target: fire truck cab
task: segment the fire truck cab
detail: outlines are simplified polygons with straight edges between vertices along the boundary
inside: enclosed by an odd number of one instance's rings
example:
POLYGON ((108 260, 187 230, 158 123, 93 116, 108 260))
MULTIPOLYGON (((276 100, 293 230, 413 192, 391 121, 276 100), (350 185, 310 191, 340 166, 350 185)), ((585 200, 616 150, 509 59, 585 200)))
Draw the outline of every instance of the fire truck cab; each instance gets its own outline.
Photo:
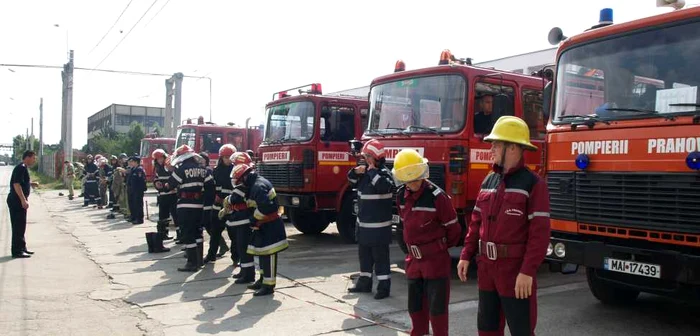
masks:
POLYGON ((201 115, 194 125, 191 119, 187 119, 182 125, 178 126, 175 148, 187 144, 197 152, 208 152, 210 160, 210 166, 214 167, 217 163, 219 150, 222 145, 227 144, 231 144, 235 146, 238 151, 250 150, 255 151, 262 141, 262 126, 249 126, 249 117, 244 128, 231 123, 224 125, 219 125, 209 122, 205 122, 201 115))
POLYGON ((153 160, 151 156, 156 149, 162 149, 169 153, 170 153, 174 150, 175 140, 174 138, 162 138, 152 133, 148 133, 141 142, 140 156, 144 171, 146 172, 146 177, 147 181, 152 182, 154 177, 154 169, 153 160))
MULTIPOLYGON (((543 173, 543 151, 545 135, 545 122, 542 113, 544 78, 488 68, 473 66, 470 59, 457 59, 446 49, 441 55, 437 66, 407 71, 403 60, 396 61, 395 73, 374 79, 371 84, 369 126, 363 137, 364 141, 374 138, 382 142, 387 149, 387 165, 391 168, 395 156, 401 149, 408 148, 414 149, 429 160, 429 179, 449 195, 456 210, 464 233, 482 182, 492 167, 491 145, 483 140, 500 116, 513 115, 524 119, 530 127, 531 141, 540 149, 535 152, 526 152, 525 159, 527 166, 539 173, 543 173)), ((399 215, 393 215, 400 247, 406 252, 399 215)), ((456 257, 459 253, 458 249, 452 249, 451 254, 456 257)))
MULTIPOLYGON (((700 78, 697 56, 700 52, 700 7, 693 7, 614 25, 611 8, 602 10, 599 24, 580 34, 566 39, 559 28, 552 29, 549 37, 551 44, 559 44, 554 82, 545 91, 551 102, 544 107, 551 115, 548 126, 547 179, 550 195, 552 236, 546 259, 555 272, 574 273, 581 266, 585 268, 590 291, 600 302, 617 304, 633 302, 642 291, 689 300, 700 300, 700 104, 698 93, 700 78)), ((671 1, 659 1, 658 5, 679 5, 671 1)))
POLYGON ((348 141, 359 140, 367 124, 368 108, 367 97, 360 97, 340 95, 323 95, 321 84, 311 84, 273 94, 273 101, 267 104, 264 140, 259 149, 258 172, 272 183, 276 190, 280 205, 284 206, 286 215, 298 230, 307 234, 316 234, 326 229, 331 222, 336 222, 341 237, 348 242, 355 242, 353 204, 354 194, 348 186, 347 172, 356 165, 356 159, 349 152, 348 141), (294 96, 290 94, 292 90, 298 90, 299 94, 294 96))

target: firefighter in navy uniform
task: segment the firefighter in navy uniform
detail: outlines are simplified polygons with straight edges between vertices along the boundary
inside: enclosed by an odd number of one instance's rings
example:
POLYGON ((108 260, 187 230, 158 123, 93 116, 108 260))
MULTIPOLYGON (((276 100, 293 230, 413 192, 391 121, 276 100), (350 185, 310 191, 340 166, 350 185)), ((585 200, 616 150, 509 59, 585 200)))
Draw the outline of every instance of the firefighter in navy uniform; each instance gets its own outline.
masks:
MULTIPOLYGON (((212 173, 214 180, 216 193, 213 206, 213 215, 211 218, 210 227, 207 229, 210 236, 210 243, 207 255, 204 262, 215 261, 217 257, 222 256, 228 249, 222 236, 223 231, 226 229, 226 222, 224 218, 220 218, 218 214, 222 209, 222 205, 225 198, 229 196, 233 190, 230 174, 233 167, 230 160, 231 156, 236 152, 235 146, 229 144, 225 144, 219 148, 219 157, 217 164, 212 173), (217 250, 221 251, 217 254, 217 250)), ((232 251, 233 268, 237 267, 239 257, 233 248, 232 251)), ((233 245, 235 237, 230 237, 233 245)))
POLYGON ((144 194, 147 188, 145 172, 140 164, 140 157, 134 156, 129 159, 132 168, 127 182, 128 198, 131 203, 131 212, 132 224, 136 225, 144 223, 144 194))
POLYGON ((108 208, 113 209, 115 205, 116 198, 113 192, 112 184, 113 186, 114 175, 118 166, 118 159, 116 155, 111 155, 109 163, 110 170, 107 172, 108 182, 108 198, 109 196, 108 208))
MULTIPOLYGON (((214 221, 212 217, 214 216, 213 209, 216 196, 216 192, 215 183, 204 185, 203 194, 203 212, 200 226, 200 230, 206 230, 210 237, 209 245, 211 250, 212 241, 216 238, 213 238, 212 226, 214 221)), ((209 158, 207 153, 202 152, 198 154, 200 166, 206 170, 209 178, 213 181, 213 170, 209 165, 209 158)), ((213 260, 209 260, 209 253, 207 253, 207 257, 202 260, 203 264, 213 260)), ((219 231, 218 237, 220 238, 221 234, 219 231)), ((217 253, 215 249, 213 253, 217 253)), ((218 247, 218 240, 217 242, 217 249, 218 247)), ((214 255, 214 260, 216 259, 214 255)))
POLYGON ((99 169, 95 163, 92 155, 87 155, 87 161, 85 167, 86 176, 84 184, 84 202, 83 207, 87 207, 91 203, 100 204, 101 200, 99 196, 98 177, 98 173, 99 169))
POLYGON ((537 319, 537 283, 535 277, 538 268, 545 258, 550 236, 550 210, 548 189, 545 181, 525 166, 523 156, 525 150, 534 151, 538 148, 530 143, 529 128, 525 121, 515 116, 503 116, 497 120, 491 132, 484 140, 492 143, 491 151, 494 156, 493 171, 484 179, 474 208, 458 266, 458 275, 462 281, 466 281, 469 261, 476 255, 479 296, 478 317, 478 333, 482 336, 504 336, 504 317, 512 336, 533 336, 537 319))
POLYGON ((385 166, 385 152, 384 145, 375 138, 365 143, 361 151, 366 163, 350 170, 347 176, 350 183, 357 188, 358 210, 356 229, 360 267, 360 275, 354 287, 349 288, 348 292, 372 292, 372 272, 375 271, 378 283, 375 299, 382 299, 389 296, 391 287, 389 246, 392 241, 392 189, 394 185, 392 177, 389 171, 385 166))
POLYGON ((167 153, 162 149, 155 149, 152 155, 154 166, 154 186, 157 191, 157 197, 159 210, 158 217, 157 231, 163 240, 168 240, 173 238, 168 235, 168 228, 171 216, 174 222, 177 216, 176 211, 177 197, 176 190, 170 188, 168 183, 171 173, 166 167, 167 153))
MULTIPOLYGON (((247 250, 251 235, 250 218, 253 216, 254 208, 249 208, 246 202, 246 193, 247 189, 245 185, 240 184, 233 188, 232 193, 224 199, 223 204, 218 217, 226 220, 226 226, 228 234, 232 241, 232 259, 234 255, 239 257, 239 261, 240 271, 232 276, 236 279, 235 283, 240 284, 249 283, 255 281, 255 265, 254 258, 247 250)), ((252 166, 252 161, 249 155, 244 152, 236 152, 231 156, 230 161, 232 162, 230 179, 233 179, 233 169, 236 165, 243 164, 252 166)), ((256 255, 255 259, 259 259, 256 255)))
POLYGON ((392 172, 397 183, 401 185, 397 191, 397 203, 403 226, 403 236, 409 252, 406 258, 405 272, 408 283, 408 309, 412 324, 410 335, 428 335, 430 321, 434 336, 448 335, 448 307, 450 295, 451 259, 447 249, 457 245, 462 238, 461 231, 456 212, 448 196, 444 191, 428 180, 429 172, 427 161, 417 151, 405 148, 396 155, 392 172))
POLYGON ((258 256, 262 276, 253 284, 247 287, 256 291, 253 296, 261 296, 273 294, 276 283, 277 263, 277 254, 287 249, 288 245, 284 224, 278 212, 279 206, 275 190, 270 182, 256 173, 251 165, 245 164, 236 164, 232 172, 232 178, 234 186, 243 185, 246 190, 246 200, 249 208, 254 208, 253 214, 249 219, 253 232, 247 251, 250 255, 258 256))
POLYGON ((203 263, 203 244, 201 224, 203 214, 204 200, 203 190, 205 186, 209 187, 213 186, 213 179, 206 169, 202 167, 196 158, 197 154, 187 145, 183 145, 175 150, 176 157, 170 162, 175 168, 168 182, 169 186, 178 190, 177 213, 178 224, 182 231, 182 242, 185 248, 187 259, 186 265, 177 271, 194 272, 199 270, 203 263))

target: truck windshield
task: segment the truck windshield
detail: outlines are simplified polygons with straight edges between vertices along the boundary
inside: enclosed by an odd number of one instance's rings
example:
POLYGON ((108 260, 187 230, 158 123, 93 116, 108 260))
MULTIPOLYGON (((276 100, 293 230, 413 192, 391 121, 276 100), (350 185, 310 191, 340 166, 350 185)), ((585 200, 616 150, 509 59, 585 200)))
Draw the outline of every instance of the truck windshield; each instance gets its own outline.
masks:
POLYGON ((700 22, 696 21, 679 25, 648 30, 594 42, 568 49, 562 53, 557 66, 554 122, 576 122, 577 116, 594 116, 607 120, 641 118, 649 118, 686 113, 697 113, 698 85, 700 81, 700 69, 697 65, 697 56, 700 52, 700 22))
POLYGON ((278 105, 268 108, 266 112, 267 118, 267 122, 265 130, 265 142, 304 141, 311 139, 314 133, 315 122, 314 103, 307 101, 305 102, 295 102, 278 105))
POLYGON ((183 128, 178 131, 177 138, 175 147, 178 148, 183 145, 187 145, 191 148, 196 150, 195 148, 196 134, 196 130, 193 128, 183 128))
POLYGON ((150 142, 145 140, 142 140, 141 142, 140 157, 143 158, 150 156, 150 142))
POLYGON ((377 85, 371 88, 370 97, 370 121, 369 132, 390 133, 400 132, 421 133, 453 132, 461 130, 465 124, 466 108, 466 83, 463 77, 458 75, 437 75, 439 76, 420 77, 408 79, 377 85))

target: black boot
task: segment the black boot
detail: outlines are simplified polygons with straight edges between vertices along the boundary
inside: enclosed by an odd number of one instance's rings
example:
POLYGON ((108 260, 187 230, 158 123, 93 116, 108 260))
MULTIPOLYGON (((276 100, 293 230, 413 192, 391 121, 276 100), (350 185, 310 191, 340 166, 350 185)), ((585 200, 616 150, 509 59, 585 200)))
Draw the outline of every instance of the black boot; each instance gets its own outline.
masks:
POLYGON ((210 253, 212 252, 208 252, 206 256, 203 260, 204 265, 205 264, 211 262, 215 262, 217 258, 217 256, 212 254, 210 253))
POLYGON ((376 300, 380 300, 386 298, 390 296, 390 289, 391 285, 390 280, 380 280, 378 283, 377 292, 374 297, 376 300))
POLYGON ((217 255, 217 257, 221 258, 222 257, 226 254, 225 253, 229 251, 229 247, 227 245, 224 238, 222 237, 220 240, 219 251, 217 255))
POLYGON ((184 267, 179 268, 177 269, 178 271, 187 272, 195 272, 200 269, 197 266, 198 257, 197 254, 197 249, 198 248, 194 247, 192 248, 188 248, 186 251, 187 261, 184 267))
POLYGON ((363 293, 361 292, 371 293, 372 291, 372 279, 368 277, 364 276, 360 276, 362 277, 359 277, 354 287, 349 288, 347 292, 354 293, 363 293))
POLYGON ((154 251, 154 240, 156 233, 154 232, 146 232, 145 235, 148 248, 148 253, 153 253, 154 251))
POLYGON ((175 244, 179 245, 183 243, 182 242, 181 232, 179 228, 176 228, 176 233, 175 244))
POLYGON ((204 264, 203 259, 203 252, 204 248, 203 247, 203 243, 197 243, 197 249, 196 247, 197 253, 197 263, 198 267, 202 268, 204 264))
POLYGON ((169 240, 173 238, 169 236, 168 235, 168 224, 169 224, 168 220, 159 220, 157 225, 158 229, 158 231, 163 240, 169 240))
POLYGON ((159 233, 153 238, 153 252, 156 253, 170 252, 170 248, 168 248, 164 247, 162 237, 160 233, 159 233))
POLYGON ((256 291, 262 288, 263 284, 262 285, 263 278, 262 274, 260 274, 260 278, 252 284, 248 286, 247 287, 247 288, 252 290, 256 290, 256 291))
MULTIPOLYGON (((241 268, 238 274, 234 275, 233 277, 237 279, 233 282, 236 284, 245 284, 250 283, 255 281, 255 271, 254 267, 247 267, 245 268, 241 268)), ((261 286, 262 284, 262 276, 259 281, 261 286)), ((248 288, 254 289, 249 286, 248 288)))
POLYGON ((253 295, 254 296, 263 296, 270 295, 274 293, 274 287, 276 286, 269 285, 265 285, 263 284, 260 289, 256 291, 253 295))
POLYGON ((110 219, 116 219, 116 215, 115 217, 114 213, 111 213, 105 218, 110 219))

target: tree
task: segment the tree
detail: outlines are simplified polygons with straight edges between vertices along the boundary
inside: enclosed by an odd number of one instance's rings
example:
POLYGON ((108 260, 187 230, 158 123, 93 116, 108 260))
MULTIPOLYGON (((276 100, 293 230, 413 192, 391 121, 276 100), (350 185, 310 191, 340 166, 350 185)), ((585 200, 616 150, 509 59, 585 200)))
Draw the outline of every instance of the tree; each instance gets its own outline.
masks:
POLYGON ((139 153, 140 151, 141 141, 145 135, 142 125, 137 122, 132 122, 130 126, 130 130, 128 131, 127 136, 126 142, 124 148, 126 153, 130 155, 134 153, 139 153))

